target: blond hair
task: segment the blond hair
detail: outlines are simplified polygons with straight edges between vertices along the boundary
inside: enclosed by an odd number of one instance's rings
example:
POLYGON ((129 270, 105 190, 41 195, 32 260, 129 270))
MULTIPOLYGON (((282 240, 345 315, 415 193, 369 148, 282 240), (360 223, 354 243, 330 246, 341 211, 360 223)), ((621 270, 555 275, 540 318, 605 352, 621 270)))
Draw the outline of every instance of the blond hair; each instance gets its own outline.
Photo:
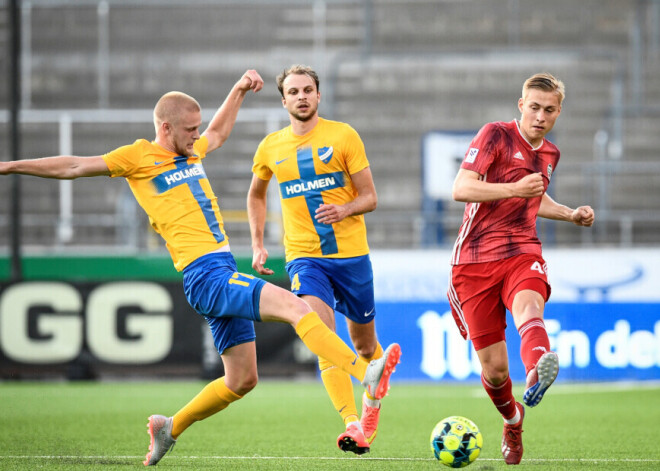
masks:
POLYGON ((192 97, 182 92, 172 91, 163 95, 156 104, 153 115, 154 125, 157 133, 162 124, 165 122, 176 124, 178 120, 183 112, 189 112, 202 111, 199 103, 192 97))
POLYGON ((565 97, 565 87, 563 82, 552 75, 548 73, 537 73, 530 77, 524 82, 522 90, 522 98, 525 99, 527 94, 530 89, 538 89, 547 92, 553 92, 557 94, 559 98, 559 104, 561 105, 565 97))
POLYGON ((316 87, 317 91, 319 91, 319 79, 318 75, 311 67, 303 65, 293 65, 282 72, 276 77, 276 81, 279 92, 284 97, 283 83, 286 78, 290 75, 306 75, 314 80, 316 87))

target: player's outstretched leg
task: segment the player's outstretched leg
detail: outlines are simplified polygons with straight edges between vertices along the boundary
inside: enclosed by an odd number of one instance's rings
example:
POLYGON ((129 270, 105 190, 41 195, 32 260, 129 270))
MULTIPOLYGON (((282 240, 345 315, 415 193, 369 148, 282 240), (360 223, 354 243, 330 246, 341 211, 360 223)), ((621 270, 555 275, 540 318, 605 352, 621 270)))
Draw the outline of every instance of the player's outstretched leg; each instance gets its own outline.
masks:
POLYGON ((380 404, 373 406, 369 405, 369 403, 377 403, 380 401, 374 400, 370 400, 365 392, 362 399, 362 413, 360 422, 366 439, 370 446, 376 438, 379 420, 380 410, 380 404))
POLYGON ((156 465, 171 448, 175 445, 176 441, 172 436, 172 429, 173 421, 172 417, 167 417, 160 415, 151 415, 147 427, 151 439, 150 443, 149 450, 143 463, 146 466, 156 465))
POLYGON ((345 452, 352 452, 359 455, 369 452, 370 448, 359 422, 348 424, 347 430, 338 437, 337 442, 338 447, 345 452))
POLYGON ((505 423, 503 433, 501 448, 504 459, 507 464, 520 464, 523 454, 522 432, 523 432, 522 426, 525 412, 523 404, 517 403, 516 404, 520 414, 520 420, 515 424, 509 424, 505 423))
POLYGON ((389 390, 390 377, 395 370, 396 365, 400 362, 401 350, 399 344, 392 343, 385 351, 381 358, 371 361, 368 366, 362 384, 371 396, 379 400, 386 396, 389 390))
POLYGON ((523 401, 528 407, 533 407, 539 404, 545 393, 555 380, 558 374, 559 367, 558 362, 558 355, 554 352, 547 352, 540 357, 535 367, 530 370, 526 379, 526 389, 523 396, 523 401))

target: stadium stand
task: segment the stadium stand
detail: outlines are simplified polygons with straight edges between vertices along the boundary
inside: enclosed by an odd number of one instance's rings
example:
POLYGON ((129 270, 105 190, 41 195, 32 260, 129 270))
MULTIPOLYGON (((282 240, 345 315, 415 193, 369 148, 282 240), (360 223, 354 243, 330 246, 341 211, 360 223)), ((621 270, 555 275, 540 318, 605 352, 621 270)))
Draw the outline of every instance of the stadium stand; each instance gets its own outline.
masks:
MULTIPOLYGON (((660 145, 660 43, 660 2, 652 0, 558 0, 554 2, 495 0, 390 0, 303 2, 294 0, 195 2, 183 7, 169 2, 147 2, 33 1, 25 16, 30 25, 29 70, 28 110, 148 110, 163 92, 177 88, 196 97, 205 109, 217 107, 241 71, 256 67, 268 83, 264 91, 246 100, 245 108, 277 108, 279 100, 273 77, 290 63, 308 63, 321 72, 322 115, 351 123, 365 140, 380 198, 379 210, 367 216, 372 248, 420 247, 422 225, 421 152, 422 135, 432 130, 476 130, 487 121, 514 119, 521 81, 534 72, 547 69, 567 83, 567 101, 552 137, 563 152, 553 191, 566 205, 591 204, 604 219, 594 231, 578 231, 566 225, 543 225, 542 230, 549 243, 657 244, 660 240, 660 175, 657 156, 660 145)), ((27 247, 53 246, 59 249, 118 245, 160 249, 148 232, 122 181, 73 181, 73 237, 57 237, 60 183, 43 180, 22 185, 23 239, 27 247)), ((224 210, 234 249, 249 248, 249 231, 243 214, 254 148, 273 124, 265 120, 238 123, 228 143, 205 165, 224 210)), ((79 122, 72 111, 73 154, 93 155, 153 134, 149 121, 127 123, 79 122)), ((25 123, 21 154, 30 157, 58 154, 60 130, 56 121, 25 123)), ((439 217, 447 237, 442 243, 452 243, 463 206, 446 202, 439 217)), ((5 43, 7 23, 0 14, 0 59, 3 73, 8 67, 5 43)), ((0 244, 8 245, 8 207, 0 207, 0 244)), ((0 108, 7 108, 7 91, 0 91, 0 108)), ((7 189, 2 188, 0 195, 6 201, 7 189)), ((7 140, 3 125, 0 139, 7 140)))

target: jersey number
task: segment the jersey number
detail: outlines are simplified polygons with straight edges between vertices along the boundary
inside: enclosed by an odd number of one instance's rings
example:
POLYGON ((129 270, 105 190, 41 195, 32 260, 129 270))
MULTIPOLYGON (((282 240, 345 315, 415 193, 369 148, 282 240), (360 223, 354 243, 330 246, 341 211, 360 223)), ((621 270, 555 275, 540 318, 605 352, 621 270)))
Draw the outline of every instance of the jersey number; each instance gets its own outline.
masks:
POLYGON ((541 274, 546 274, 546 272, 539 262, 537 260, 536 263, 535 261, 531 267, 532 272, 533 271, 536 271, 540 273, 541 274))
POLYGON ((295 291, 299 290, 301 285, 299 279, 297 272, 292 279, 291 287, 291 291, 295 292, 295 291))
POLYGON ((235 272, 229 280, 228 283, 231 284, 236 284, 241 286, 248 287, 249 285, 249 281, 245 281, 239 278, 250 279, 254 279, 254 276, 249 275, 241 273, 235 272))

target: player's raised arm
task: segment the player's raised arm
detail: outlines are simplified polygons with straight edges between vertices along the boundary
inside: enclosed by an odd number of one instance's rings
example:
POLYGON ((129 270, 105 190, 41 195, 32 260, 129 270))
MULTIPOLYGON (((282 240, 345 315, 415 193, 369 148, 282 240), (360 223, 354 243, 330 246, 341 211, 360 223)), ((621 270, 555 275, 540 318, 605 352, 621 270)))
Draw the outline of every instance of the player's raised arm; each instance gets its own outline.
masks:
POLYGON ((61 179, 75 179, 81 177, 90 177, 110 174, 108 167, 102 156, 81 157, 75 156, 55 156, 36 159, 11 161, 7 162, 0 162, 0 175, 13 174, 19 174, 30 175, 44 178, 61 179))
POLYGON ((248 70, 243 75, 234 85, 223 103, 211 120, 208 127, 203 134, 208 138, 208 143, 207 154, 222 146, 229 136, 233 128, 237 115, 246 93, 250 90, 257 92, 261 90, 263 86, 263 80, 256 70, 248 70))

